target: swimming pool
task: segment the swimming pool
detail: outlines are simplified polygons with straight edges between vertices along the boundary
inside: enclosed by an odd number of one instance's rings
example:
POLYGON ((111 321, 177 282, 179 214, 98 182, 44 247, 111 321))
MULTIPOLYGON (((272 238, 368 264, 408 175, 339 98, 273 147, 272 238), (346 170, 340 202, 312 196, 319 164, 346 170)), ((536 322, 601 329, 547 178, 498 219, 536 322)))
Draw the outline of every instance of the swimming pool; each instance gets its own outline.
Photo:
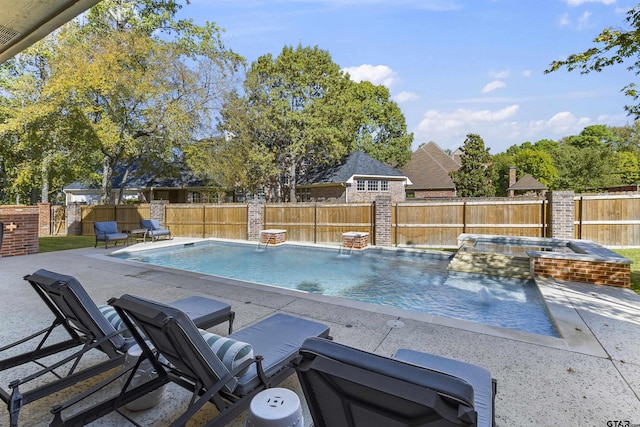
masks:
POLYGON ((339 250, 293 245, 285 245, 259 250, 253 245, 212 241, 134 252, 119 253, 117 257, 150 264, 308 292, 316 293, 381 305, 463 319, 485 324, 555 337, 560 337, 539 290, 534 281, 447 271, 448 259, 417 251, 394 251, 370 249, 366 251, 340 255, 339 250))

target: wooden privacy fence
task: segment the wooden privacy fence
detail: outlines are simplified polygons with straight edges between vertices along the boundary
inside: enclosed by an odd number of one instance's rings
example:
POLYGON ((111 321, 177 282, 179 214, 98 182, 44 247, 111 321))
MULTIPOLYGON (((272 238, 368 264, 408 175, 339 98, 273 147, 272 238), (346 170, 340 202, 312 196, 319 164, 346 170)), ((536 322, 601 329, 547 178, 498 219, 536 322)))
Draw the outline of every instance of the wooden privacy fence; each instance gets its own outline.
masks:
POLYGON ((146 219, 150 218, 150 204, 144 204, 140 205, 90 205, 81 207, 81 235, 94 235, 93 225, 95 222, 110 221, 117 221, 120 231, 138 229, 140 228, 140 219, 146 219))
MULTIPOLYGON (((288 241, 339 244, 342 240, 342 233, 351 231, 370 232, 369 242, 373 244, 390 244, 398 246, 456 247, 458 234, 465 233, 536 237, 550 237, 554 224, 551 204, 547 198, 540 197, 516 198, 465 199, 458 198, 412 201, 390 205, 390 212, 381 212, 382 208, 374 203, 330 203, 260 204, 258 223, 264 229, 286 229, 288 241), (376 226, 382 231, 383 223, 376 224, 376 218, 388 217, 386 224, 391 224, 391 243, 376 242, 376 226)), ((640 247, 640 193, 577 195, 569 194, 568 208, 562 211, 562 215, 569 215, 569 235, 579 239, 588 239, 605 246, 618 247, 640 247)), ((165 225, 170 228, 174 236, 205 238, 209 237, 248 240, 249 204, 166 204, 161 207, 160 214, 165 225)), ((81 210, 81 232, 85 235, 93 235, 93 222, 116 220, 121 230, 137 229, 141 218, 150 218, 151 204, 137 206, 129 205, 107 206, 83 206, 81 210)))
POLYGON ((618 247, 640 246, 640 193, 625 193, 621 194, 577 195, 574 199, 575 209, 574 207, 575 217, 574 225, 575 239, 588 239, 605 246, 618 247))
POLYGON ((342 243, 342 233, 352 231, 370 232, 370 236, 374 236, 374 205, 370 203, 350 203, 338 204, 302 203, 290 204, 265 204, 263 208, 263 229, 287 229, 287 240, 318 243, 342 243))
POLYGON ((547 233, 548 204, 545 198, 519 199, 452 199, 434 200, 412 203, 400 203, 393 206, 392 217, 392 237, 394 245, 424 246, 431 247, 446 247, 457 246, 457 238, 461 233, 494 234, 518 236, 545 237, 547 233))
POLYGON ((193 204, 170 204, 165 206, 165 224, 171 231, 173 236, 208 238, 219 238, 247 240, 247 233, 248 209, 246 204, 197 205, 193 204))

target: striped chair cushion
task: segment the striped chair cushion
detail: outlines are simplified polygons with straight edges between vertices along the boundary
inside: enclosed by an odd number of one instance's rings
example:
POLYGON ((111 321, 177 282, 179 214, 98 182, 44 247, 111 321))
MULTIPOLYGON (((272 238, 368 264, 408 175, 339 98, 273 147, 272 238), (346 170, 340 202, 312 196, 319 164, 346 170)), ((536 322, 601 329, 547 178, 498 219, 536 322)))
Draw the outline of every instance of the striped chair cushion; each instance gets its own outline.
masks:
MULTIPOLYGON (((116 311, 115 308, 109 305, 99 305, 98 308, 103 315, 116 331, 127 328, 126 326, 116 311)), ((128 330, 125 330, 122 334, 122 336, 128 338, 132 336, 128 330)))
MULTIPOLYGON (((200 329, 199 332, 213 351, 228 369, 231 370, 247 360, 253 358, 253 349, 251 345, 247 343, 220 336, 200 329)), ((240 376, 248 370, 249 366, 237 374, 240 376)))

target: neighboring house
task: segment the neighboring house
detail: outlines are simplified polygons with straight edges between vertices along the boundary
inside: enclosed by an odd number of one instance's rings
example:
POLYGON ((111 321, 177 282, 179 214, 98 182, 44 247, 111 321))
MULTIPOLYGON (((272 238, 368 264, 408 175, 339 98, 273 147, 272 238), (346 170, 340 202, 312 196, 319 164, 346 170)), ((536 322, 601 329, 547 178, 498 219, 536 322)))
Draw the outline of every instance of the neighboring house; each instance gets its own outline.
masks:
POLYGON ((530 174, 526 174, 516 181, 516 171, 515 167, 511 167, 509 171, 509 179, 508 196, 513 197, 517 195, 526 195, 533 194, 537 196, 544 196, 547 190, 546 186, 537 180, 530 174))
MULTIPOLYGON (((128 180, 123 191, 123 200, 136 200, 144 203, 156 200, 166 200, 172 203, 213 203, 234 201, 233 192, 226 191, 204 185, 203 181, 195 178, 188 172, 182 172, 180 178, 154 178, 148 175, 128 180)), ((63 188, 66 198, 66 204, 74 203, 99 204, 101 196, 101 189, 99 185, 90 185, 80 182, 75 182, 63 188)), ((113 180, 113 186, 111 194, 111 203, 115 203, 120 192, 121 180, 121 175, 116 175, 113 180)))
POLYGON ((333 166, 309 172, 296 187, 296 193, 299 201, 326 201, 355 202, 365 202, 374 201, 376 197, 383 195, 391 196, 392 202, 400 202, 405 200, 406 195, 405 188, 412 183, 405 175, 385 164, 372 158, 360 150, 345 157, 342 162, 333 166))
POLYGON ((418 198, 445 197, 456 197, 456 190, 454 182, 450 175, 451 172, 456 171, 460 168, 460 160, 461 151, 457 149, 453 156, 449 155, 433 142, 429 142, 426 144, 422 145, 413 153, 410 161, 400 170, 411 180, 411 185, 407 185, 407 196, 418 198))

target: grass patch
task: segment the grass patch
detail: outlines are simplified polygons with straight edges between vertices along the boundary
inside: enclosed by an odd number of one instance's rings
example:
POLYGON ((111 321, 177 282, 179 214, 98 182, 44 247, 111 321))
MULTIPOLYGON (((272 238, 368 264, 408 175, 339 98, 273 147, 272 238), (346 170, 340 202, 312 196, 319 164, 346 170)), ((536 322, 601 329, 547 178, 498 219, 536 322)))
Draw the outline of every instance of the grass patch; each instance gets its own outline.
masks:
POLYGON ((95 236, 48 236, 48 237, 39 237, 39 252, 41 253, 89 247, 94 246, 95 242, 95 236))
POLYGON ((640 249, 616 249, 613 251, 633 261, 633 264, 631 264, 631 289, 640 295, 640 249))

